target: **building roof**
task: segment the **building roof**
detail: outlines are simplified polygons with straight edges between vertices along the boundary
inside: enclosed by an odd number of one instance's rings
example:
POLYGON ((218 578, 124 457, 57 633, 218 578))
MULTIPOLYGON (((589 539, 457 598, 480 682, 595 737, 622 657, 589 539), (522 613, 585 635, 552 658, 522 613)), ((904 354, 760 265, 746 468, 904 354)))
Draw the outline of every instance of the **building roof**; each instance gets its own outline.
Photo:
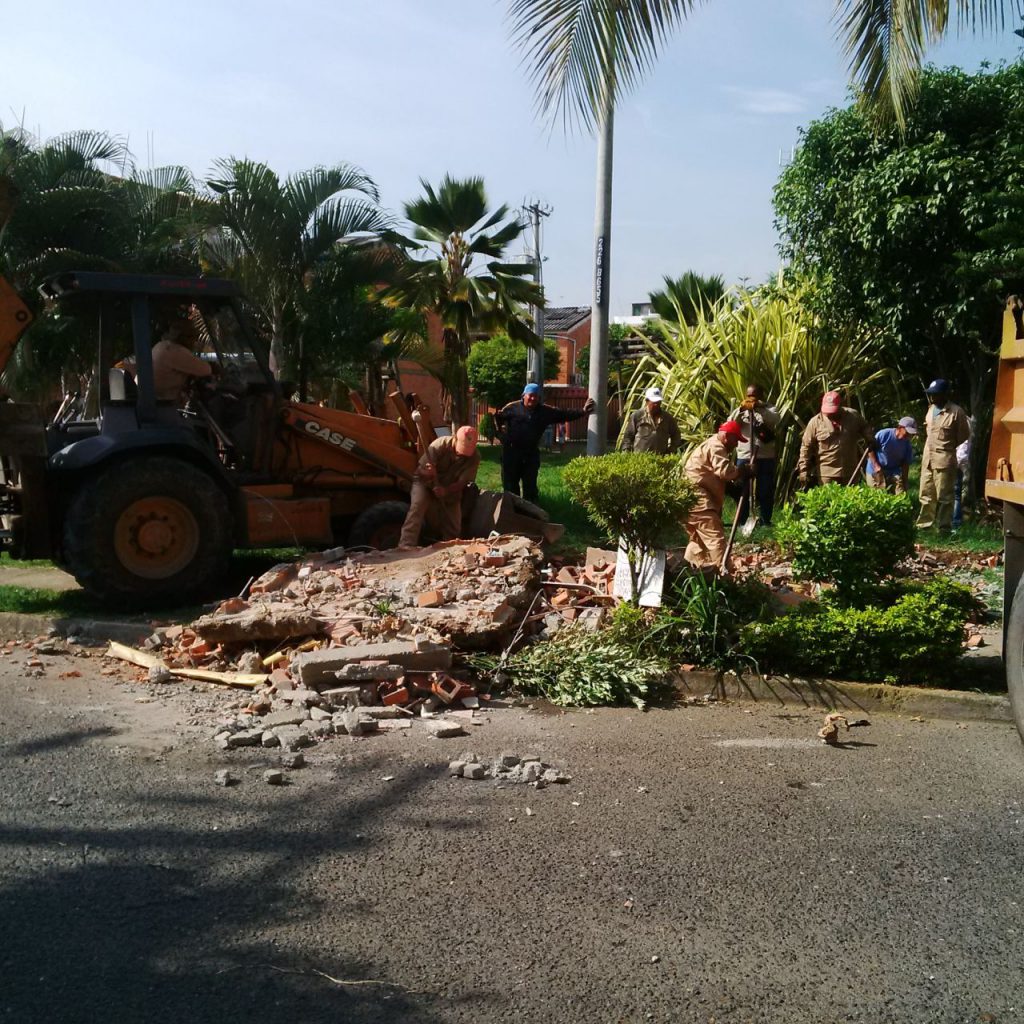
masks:
POLYGON ((591 307, 550 307, 545 310, 544 321, 545 333, 552 332, 566 332, 581 324, 591 316, 591 307))

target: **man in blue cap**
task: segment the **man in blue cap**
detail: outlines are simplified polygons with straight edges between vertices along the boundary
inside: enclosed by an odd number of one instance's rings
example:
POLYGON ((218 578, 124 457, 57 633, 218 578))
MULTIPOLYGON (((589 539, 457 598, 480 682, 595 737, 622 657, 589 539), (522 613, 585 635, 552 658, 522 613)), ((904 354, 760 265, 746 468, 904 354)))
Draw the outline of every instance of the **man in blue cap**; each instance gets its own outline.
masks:
POLYGON ((937 527, 940 532, 948 532, 952 527, 957 467, 957 447, 970 438, 970 423, 965 411, 949 400, 950 387, 947 380, 938 377, 925 389, 931 403, 926 416, 926 438, 923 451, 920 486, 920 513, 916 525, 921 529, 937 527))
POLYGON ((898 420, 896 427, 880 430, 875 435, 878 446, 876 451, 869 453, 866 465, 866 479, 868 486, 889 491, 896 494, 906 494, 910 466, 915 458, 909 438, 918 434, 916 421, 909 415, 898 420))
POLYGON ((573 411, 554 408, 543 403, 538 383, 530 383, 525 386, 521 401, 510 403, 496 413, 494 418, 502 445, 502 488, 535 504, 538 500, 537 479, 540 463, 539 443, 546 429, 552 424, 577 420, 590 413, 594 408, 595 402, 589 397, 581 410, 573 411))

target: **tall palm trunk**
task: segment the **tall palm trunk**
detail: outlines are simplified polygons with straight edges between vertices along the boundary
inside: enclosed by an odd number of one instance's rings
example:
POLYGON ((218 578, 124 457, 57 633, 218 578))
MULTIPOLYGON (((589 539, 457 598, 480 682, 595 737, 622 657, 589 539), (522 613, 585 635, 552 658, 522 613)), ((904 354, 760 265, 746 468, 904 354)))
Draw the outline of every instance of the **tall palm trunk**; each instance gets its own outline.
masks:
POLYGON ((450 401, 450 416, 453 430, 469 422, 469 383, 466 362, 469 352, 469 344, 454 329, 445 328, 443 333, 444 353, 444 378, 450 401))

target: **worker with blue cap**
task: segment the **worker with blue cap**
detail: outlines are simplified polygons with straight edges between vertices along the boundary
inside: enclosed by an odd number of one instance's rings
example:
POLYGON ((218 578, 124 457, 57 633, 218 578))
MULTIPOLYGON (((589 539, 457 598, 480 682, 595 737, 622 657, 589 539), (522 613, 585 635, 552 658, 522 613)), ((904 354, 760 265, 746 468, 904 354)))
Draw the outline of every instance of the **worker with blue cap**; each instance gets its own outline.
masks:
POLYGON ((949 400, 950 386, 947 380, 939 378, 932 382, 926 390, 930 403, 926 418, 926 438, 923 451, 920 484, 920 512, 917 522, 918 529, 936 528, 941 532, 948 532, 952 526, 957 470, 957 448, 970 438, 970 422, 964 410, 949 400))
POLYGON ((544 404, 539 384, 529 382, 524 389, 521 400, 510 403, 496 413, 494 417, 502 447, 502 484, 504 490, 520 496, 533 503, 537 503, 538 497, 537 480, 540 463, 540 442, 547 428, 553 424, 577 420, 593 411, 595 402, 589 397, 581 410, 564 410, 544 404))

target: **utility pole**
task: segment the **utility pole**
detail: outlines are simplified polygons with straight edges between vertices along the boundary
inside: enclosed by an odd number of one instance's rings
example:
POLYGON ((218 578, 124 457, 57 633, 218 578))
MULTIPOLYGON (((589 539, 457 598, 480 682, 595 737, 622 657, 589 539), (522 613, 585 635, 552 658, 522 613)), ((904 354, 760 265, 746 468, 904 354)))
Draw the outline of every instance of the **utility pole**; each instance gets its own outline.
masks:
MULTIPOLYGON (((544 357, 544 306, 543 301, 533 307, 534 332, 540 340, 539 349, 529 349, 527 355, 527 382, 538 383, 542 388, 545 378, 544 357)), ((552 211, 551 207, 538 201, 523 206, 523 215, 529 219, 533 229, 533 240, 534 278, 538 288, 542 287, 541 224, 541 219, 550 215, 552 211)))

